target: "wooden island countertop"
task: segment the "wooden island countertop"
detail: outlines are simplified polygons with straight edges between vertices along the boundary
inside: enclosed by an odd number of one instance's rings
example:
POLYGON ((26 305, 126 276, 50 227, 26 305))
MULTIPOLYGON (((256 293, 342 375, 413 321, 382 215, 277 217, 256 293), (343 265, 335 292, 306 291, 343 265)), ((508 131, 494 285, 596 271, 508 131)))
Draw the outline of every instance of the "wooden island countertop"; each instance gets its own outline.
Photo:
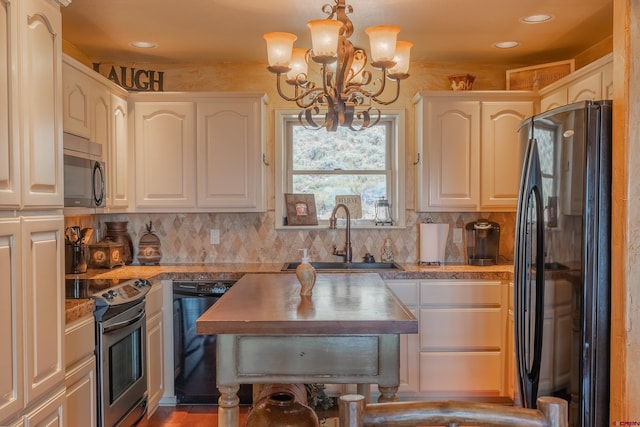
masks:
POLYGON ((418 333, 418 324, 415 317, 385 284, 377 273, 351 274, 318 274, 312 297, 299 296, 300 285, 294 274, 277 274, 246 274, 213 306, 196 321, 197 334, 327 334, 383 334, 418 333))

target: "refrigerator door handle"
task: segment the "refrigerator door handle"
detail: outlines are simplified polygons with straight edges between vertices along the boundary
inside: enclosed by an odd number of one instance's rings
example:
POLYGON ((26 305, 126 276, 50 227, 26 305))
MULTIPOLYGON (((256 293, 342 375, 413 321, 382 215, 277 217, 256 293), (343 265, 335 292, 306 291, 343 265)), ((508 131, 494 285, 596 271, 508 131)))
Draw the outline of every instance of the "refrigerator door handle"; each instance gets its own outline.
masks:
POLYGON ((521 183, 516 230, 516 247, 514 271, 515 305, 514 326, 519 390, 522 403, 525 407, 535 408, 539 381, 542 351, 542 338, 544 315, 544 212, 540 163, 536 140, 532 138, 529 142, 525 156, 523 177, 521 183))

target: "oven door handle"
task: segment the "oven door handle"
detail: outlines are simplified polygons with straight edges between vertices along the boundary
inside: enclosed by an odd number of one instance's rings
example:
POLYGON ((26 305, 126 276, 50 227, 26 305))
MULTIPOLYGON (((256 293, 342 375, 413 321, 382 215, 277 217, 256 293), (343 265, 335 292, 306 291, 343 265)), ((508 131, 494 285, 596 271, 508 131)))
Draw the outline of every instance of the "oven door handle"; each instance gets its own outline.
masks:
POLYGON ((137 322, 145 316, 145 310, 143 309, 134 318, 121 322, 105 327, 104 328, 103 333, 108 333, 113 332, 131 325, 136 323, 137 322))

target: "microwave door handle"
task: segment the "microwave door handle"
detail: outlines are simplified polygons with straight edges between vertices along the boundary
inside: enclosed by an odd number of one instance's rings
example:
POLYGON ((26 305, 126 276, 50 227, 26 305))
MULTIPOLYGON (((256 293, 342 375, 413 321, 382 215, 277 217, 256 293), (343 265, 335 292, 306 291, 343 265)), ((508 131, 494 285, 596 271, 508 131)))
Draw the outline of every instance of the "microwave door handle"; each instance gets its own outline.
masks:
POLYGON ((101 206, 105 195, 104 172, 100 163, 96 161, 94 165, 92 177, 92 184, 94 195, 93 193, 94 201, 96 206, 101 206), (96 179, 99 184, 99 194, 96 190, 96 179))

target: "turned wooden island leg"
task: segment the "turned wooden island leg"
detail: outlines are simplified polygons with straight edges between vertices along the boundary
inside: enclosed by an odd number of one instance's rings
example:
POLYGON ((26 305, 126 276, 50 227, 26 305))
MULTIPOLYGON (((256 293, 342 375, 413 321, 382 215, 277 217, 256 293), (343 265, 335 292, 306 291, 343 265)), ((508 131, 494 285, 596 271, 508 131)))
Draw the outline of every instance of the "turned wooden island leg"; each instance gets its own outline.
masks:
POLYGON ((218 401, 219 406, 218 409, 218 427, 239 427, 240 424, 239 419, 239 397, 236 395, 239 390, 239 384, 234 384, 230 385, 217 385, 221 395, 218 401))

